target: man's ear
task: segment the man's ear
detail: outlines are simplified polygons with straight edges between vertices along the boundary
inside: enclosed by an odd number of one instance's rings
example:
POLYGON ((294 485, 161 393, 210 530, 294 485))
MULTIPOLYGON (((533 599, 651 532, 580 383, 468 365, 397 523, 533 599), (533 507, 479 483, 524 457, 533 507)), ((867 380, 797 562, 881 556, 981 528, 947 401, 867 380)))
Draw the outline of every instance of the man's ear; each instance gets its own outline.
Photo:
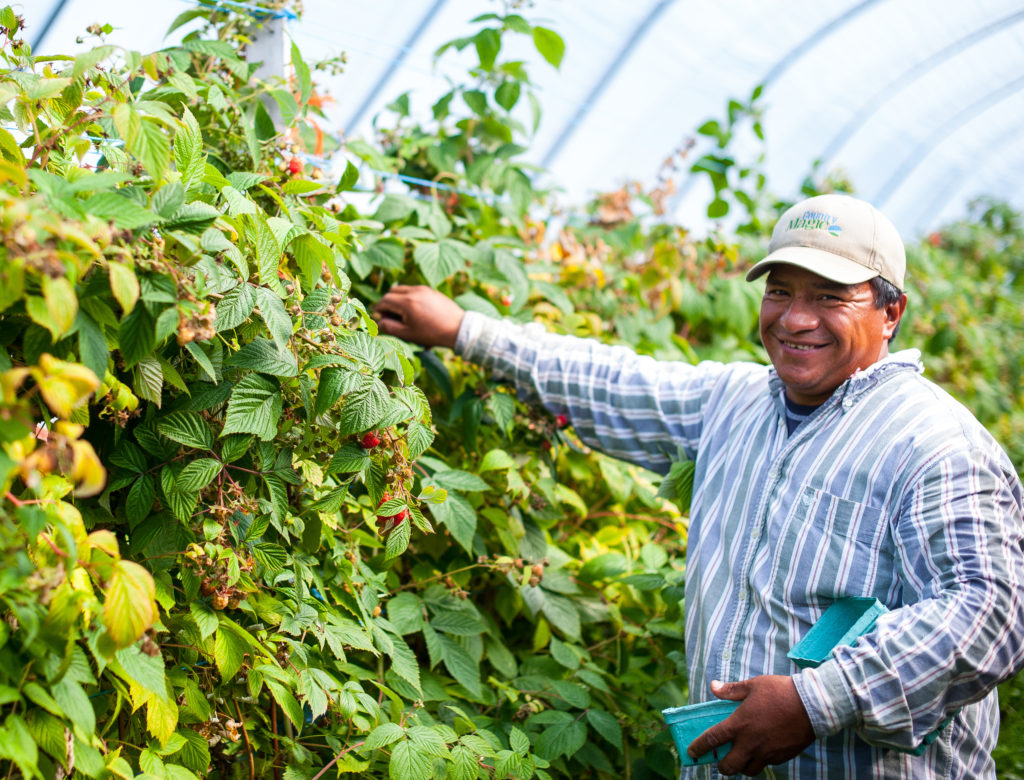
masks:
POLYGON ((887 340, 892 338, 905 311, 907 300, 907 296, 903 293, 897 302, 887 304, 884 309, 886 317, 885 323, 883 327, 883 337, 887 340))

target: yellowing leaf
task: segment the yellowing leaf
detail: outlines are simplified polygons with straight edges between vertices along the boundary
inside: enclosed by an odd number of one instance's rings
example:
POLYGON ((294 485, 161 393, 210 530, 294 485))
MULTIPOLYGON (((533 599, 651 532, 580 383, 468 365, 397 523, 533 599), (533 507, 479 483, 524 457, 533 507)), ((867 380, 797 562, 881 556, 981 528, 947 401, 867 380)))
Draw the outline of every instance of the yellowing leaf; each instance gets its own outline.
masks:
POLYGON ((108 262, 108 274, 112 293, 126 314, 132 310, 140 295, 140 286, 133 269, 125 264, 114 262, 108 262))
POLYGON ((141 566, 129 561, 118 561, 115 565, 108 587, 103 609, 103 620, 109 635, 118 647, 124 647, 136 642, 157 618, 157 608, 155 600, 155 585, 149 572, 141 566))
POLYGON ((78 310, 78 301, 73 286, 65 277, 53 278, 47 275, 42 276, 42 289, 47 311, 49 316, 49 324, 45 325, 54 336, 55 341, 69 331, 73 323, 78 310))
POLYGON ((146 718, 148 731, 163 744, 167 742, 176 729, 178 718, 178 709, 174 701, 166 697, 151 695, 147 703, 147 713, 146 718))
POLYGON ((100 384, 95 374, 89 369, 82 365, 57 359, 44 352, 40 357, 38 369, 33 370, 41 395, 49 407, 57 416, 65 419, 71 416, 73 409, 84 403, 100 384))
POLYGON ((100 550, 112 558, 119 558, 119 547, 117 539, 113 532, 103 529, 90 533, 87 538, 87 543, 90 547, 100 550))

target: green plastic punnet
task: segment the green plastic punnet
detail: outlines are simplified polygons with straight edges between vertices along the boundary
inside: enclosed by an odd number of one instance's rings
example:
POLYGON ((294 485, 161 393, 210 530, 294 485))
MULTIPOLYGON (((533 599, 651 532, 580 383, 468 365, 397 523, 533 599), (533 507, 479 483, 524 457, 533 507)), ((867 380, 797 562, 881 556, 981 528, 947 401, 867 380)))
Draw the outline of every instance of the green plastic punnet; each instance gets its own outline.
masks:
POLYGON ((724 700, 713 700, 707 702, 662 710, 662 714, 669 727, 683 766, 692 766, 713 763, 724 757, 732 747, 732 742, 726 743, 704 754, 695 760, 690 758, 686 751, 691 742, 705 731, 723 720, 733 713, 741 702, 724 700))
POLYGON ((830 657, 834 649, 846 645, 853 645, 858 637, 871 631, 878 617, 887 611, 886 607, 874 598, 849 597, 838 599, 829 606, 804 637, 787 653, 787 657, 793 661, 798 668, 813 668, 818 666, 830 657))

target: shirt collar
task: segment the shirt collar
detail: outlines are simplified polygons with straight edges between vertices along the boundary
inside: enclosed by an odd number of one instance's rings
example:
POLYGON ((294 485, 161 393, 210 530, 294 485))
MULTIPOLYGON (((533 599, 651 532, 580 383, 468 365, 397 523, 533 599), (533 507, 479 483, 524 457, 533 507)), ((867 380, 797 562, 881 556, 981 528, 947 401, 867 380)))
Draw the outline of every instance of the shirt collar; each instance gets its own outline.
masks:
MULTIPOLYGON (((826 403, 836 399, 843 404, 844 408, 850 406, 859 396, 892 376, 909 371, 916 373, 924 373, 920 350, 911 348, 889 354, 865 369, 856 371, 836 389, 826 403)), ((781 413, 785 414, 782 393, 785 387, 773 368, 769 370, 769 386, 771 394, 781 413)))

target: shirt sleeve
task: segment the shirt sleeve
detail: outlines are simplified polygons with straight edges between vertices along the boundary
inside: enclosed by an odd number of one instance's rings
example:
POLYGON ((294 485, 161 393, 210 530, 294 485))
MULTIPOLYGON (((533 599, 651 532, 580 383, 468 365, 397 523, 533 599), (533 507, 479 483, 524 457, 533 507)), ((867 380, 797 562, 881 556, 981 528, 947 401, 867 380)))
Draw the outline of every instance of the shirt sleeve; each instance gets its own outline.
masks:
POLYGON ((962 706, 979 700, 1024 665, 1024 604, 1022 600, 1022 502, 1020 482, 994 453, 975 448, 944 455, 925 467, 904 493, 895 530, 895 558, 907 605, 880 616, 874 630, 851 647, 838 648, 828 662, 795 675, 796 686, 818 737, 854 727, 867 742, 911 751, 962 706))
POLYGON ((667 472, 680 446, 688 458, 694 458, 701 433, 704 409, 717 381, 728 372, 725 365, 706 361, 696 366, 687 363, 656 361, 624 347, 604 345, 593 340, 553 334, 537 323, 523 325, 501 321, 473 312, 465 312, 454 350, 461 356, 490 370, 495 378, 513 383, 521 400, 539 403, 553 414, 564 414, 570 420, 581 440, 603 452, 663 474, 667 472))

